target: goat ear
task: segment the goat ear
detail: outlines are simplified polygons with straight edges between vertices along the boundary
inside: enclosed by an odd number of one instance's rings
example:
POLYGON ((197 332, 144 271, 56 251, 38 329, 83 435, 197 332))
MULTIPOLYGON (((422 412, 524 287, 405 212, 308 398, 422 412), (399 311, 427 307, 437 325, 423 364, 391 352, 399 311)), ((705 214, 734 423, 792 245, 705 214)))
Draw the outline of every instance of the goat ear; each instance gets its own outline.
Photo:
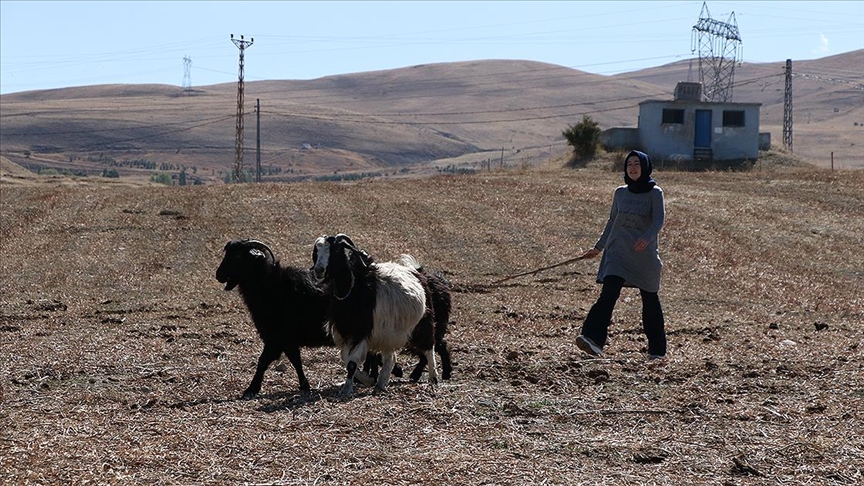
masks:
POLYGON ((358 262, 365 268, 369 267, 371 259, 367 252, 355 248, 353 251, 346 249, 346 256, 350 259, 353 254, 358 262))
POLYGON ((312 258, 313 265, 317 263, 317 259, 318 255, 317 245, 313 247, 312 258))

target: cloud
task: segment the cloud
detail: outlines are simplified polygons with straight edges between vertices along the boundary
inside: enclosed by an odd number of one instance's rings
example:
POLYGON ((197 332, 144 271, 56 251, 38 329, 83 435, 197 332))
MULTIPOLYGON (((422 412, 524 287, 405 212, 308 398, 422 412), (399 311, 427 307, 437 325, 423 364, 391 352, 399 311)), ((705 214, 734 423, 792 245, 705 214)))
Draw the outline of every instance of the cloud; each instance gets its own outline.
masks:
POLYGON ((814 54, 824 54, 829 52, 829 39, 825 35, 820 33, 819 38, 819 46, 815 49, 813 51, 814 54))

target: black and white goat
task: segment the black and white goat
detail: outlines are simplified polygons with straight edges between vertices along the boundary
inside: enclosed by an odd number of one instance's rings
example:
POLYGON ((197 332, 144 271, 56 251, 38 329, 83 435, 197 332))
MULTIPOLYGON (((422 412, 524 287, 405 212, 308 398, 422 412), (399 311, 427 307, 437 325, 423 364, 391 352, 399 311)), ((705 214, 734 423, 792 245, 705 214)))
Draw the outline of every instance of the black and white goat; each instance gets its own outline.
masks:
POLYGON ((299 347, 328 347, 334 345, 332 337, 326 329, 325 322, 329 299, 316 284, 310 270, 280 265, 272 251, 266 244, 256 240, 234 240, 227 243, 224 249, 225 255, 216 272, 217 281, 225 284, 226 292, 238 287, 257 331, 264 344, 252 382, 243 393, 243 398, 252 398, 259 393, 265 371, 271 363, 279 358, 283 352, 296 370, 301 390, 310 390, 310 385, 303 371, 299 347))
MULTIPOLYGON (((434 323, 435 349, 441 359, 442 366, 441 379, 448 380, 452 377, 452 364, 449 346, 445 338, 448 331, 452 302, 450 291, 450 283, 439 274, 427 272, 421 264, 411 255, 403 254, 396 261, 422 274, 426 279, 425 283, 428 288, 427 301, 427 308, 431 306, 434 323)), ((418 381, 427 363, 426 357, 422 350, 411 349, 420 360, 410 375, 412 381, 418 381)))
POLYGON ((395 362, 397 352, 407 346, 422 353, 428 365, 430 383, 436 383, 438 379, 434 350, 435 342, 434 307, 426 304, 431 297, 427 278, 415 268, 396 262, 377 263, 365 252, 358 249, 347 235, 340 234, 335 236, 321 236, 315 242, 312 258, 316 277, 319 282, 326 283, 326 292, 331 296, 328 317, 331 333, 337 346, 341 348, 341 356, 347 370, 347 378, 340 392, 343 397, 352 395, 355 375, 364 382, 364 372, 357 367, 368 352, 380 352, 383 359, 376 386, 379 391, 386 390, 395 362))

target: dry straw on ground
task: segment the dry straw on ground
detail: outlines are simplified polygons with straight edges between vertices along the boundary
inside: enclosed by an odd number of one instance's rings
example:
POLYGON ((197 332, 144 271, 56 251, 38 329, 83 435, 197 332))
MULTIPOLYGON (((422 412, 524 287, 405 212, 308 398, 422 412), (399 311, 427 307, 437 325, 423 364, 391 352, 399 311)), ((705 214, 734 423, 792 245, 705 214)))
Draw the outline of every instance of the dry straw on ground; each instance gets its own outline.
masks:
POLYGON ((664 276, 662 292, 671 352, 665 361, 647 363, 640 326, 638 293, 625 289, 615 313, 610 344, 603 359, 586 359, 573 344, 583 317, 600 290, 594 282, 595 259, 492 285, 496 279, 571 258, 593 244, 605 220, 618 175, 591 167, 578 170, 551 169, 374 182, 183 187, 140 187, 44 184, 0 186, 2 301, 0 305, 0 472, 3 484, 260 484, 852 484, 864 481, 864 300, 860 291, 864 277, 864 172, 831 172, 803 167, 746 172, 655 173, 667 197, 667 223, 661 237, 664 276), (301 395, 291 366, 268 370, 260 398, 240 401, 261 347, 236 292, 224 292, 213 276, 226 241, 251 236, 269 243, 284 263, 307 266, 314 238, 343 231, 380 260, 408 251, 453 281, 455 306, 450 340, 456 364, 452 381, 435 386, 396 379, 385 395, 363 388, 348 402, 335 399, 344 371, 335 349, 302 351, 313 391, 301 395))

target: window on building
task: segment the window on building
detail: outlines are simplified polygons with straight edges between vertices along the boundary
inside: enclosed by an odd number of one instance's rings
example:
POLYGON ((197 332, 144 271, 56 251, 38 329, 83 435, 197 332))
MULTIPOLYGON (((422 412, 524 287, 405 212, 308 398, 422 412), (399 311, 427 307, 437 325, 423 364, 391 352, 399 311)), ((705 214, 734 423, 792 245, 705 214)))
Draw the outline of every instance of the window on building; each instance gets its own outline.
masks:
POLYGON ((740 110, 727 110, 723 112, 723 127, 745 127, 745 112, 740 110))
POLYGON ((684 109, 663 109, 662 116, 662 123, 667 124, 684 124, 684 109))

